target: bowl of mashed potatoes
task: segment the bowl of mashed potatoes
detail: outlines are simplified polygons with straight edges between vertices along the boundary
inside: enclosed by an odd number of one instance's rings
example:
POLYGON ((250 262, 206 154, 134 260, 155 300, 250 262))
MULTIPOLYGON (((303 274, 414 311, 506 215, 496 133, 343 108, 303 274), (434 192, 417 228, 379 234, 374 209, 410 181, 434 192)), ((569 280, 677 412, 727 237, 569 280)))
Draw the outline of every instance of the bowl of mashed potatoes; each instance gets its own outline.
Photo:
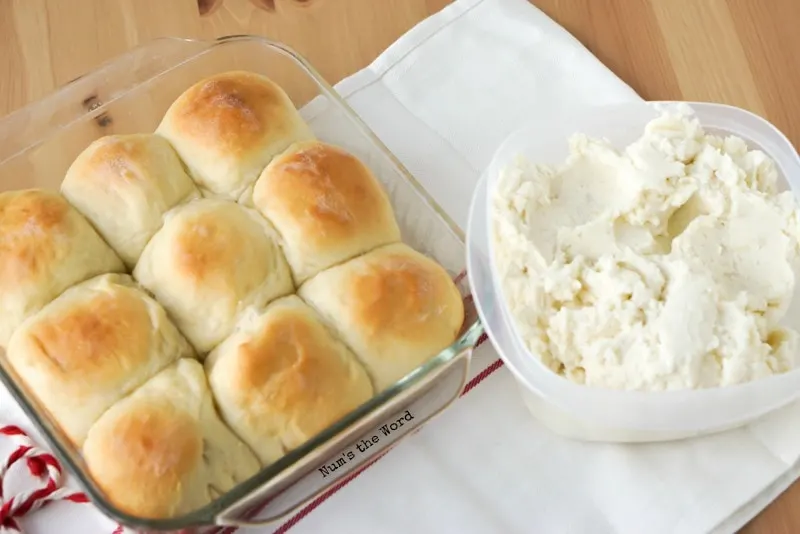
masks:
POLYGON ((513 133, 498 150, 475 191, 469 219, 469 273, 475 300, 492 342, 517 379, 526 404, 541 421, 558 433, 582 439, 609 441, 653 441, 683 438, 738 427, 796 400, 800 394, 800 301, 797 279, 800 268, 800 204, 794 191, 800 191, 800 159, 789 141, 768 122, 744 110, 714 103, 635 102, 602 107, 568 116, 538 117, 536 122, 513 133))

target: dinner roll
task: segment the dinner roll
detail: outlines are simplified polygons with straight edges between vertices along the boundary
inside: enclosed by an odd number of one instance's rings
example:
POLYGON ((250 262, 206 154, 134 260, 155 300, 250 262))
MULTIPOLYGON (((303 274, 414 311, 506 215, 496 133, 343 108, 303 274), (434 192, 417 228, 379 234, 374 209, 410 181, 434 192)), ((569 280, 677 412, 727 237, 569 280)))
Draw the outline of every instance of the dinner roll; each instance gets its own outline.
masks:
POLYGON ((183 333, 200 353, 206 353, 232 332, 239 314, 249 306, 260 306, 294 291, 289 268, 275 240, 274 231, 266 220, 256 212, 229 201, 217 199, 200 199, 175 208, 166 214, 164 224, 146 246, 134 271, 134 277, 162 303, 183 333))
POLYGON ((321 313, 365 366, 372 378, 376 391, 382 391, 451 344, 457 337, 464 319, 464 309, 461 295, 446 271, 437 263, 403 244, 391 244, 320 273, 300 288, 299 295, 321 313))
POLYGON ((5 347, 15 328, 70 286, 102 273, 123 272, 125 268, 121 260, 97 233, 85 218, 57 193, 36 189, 0 193, 0 311, 0 346, 5 347))
POLYGON ((250 72, 235 71, 218 74, 199 82, 188 89, 171 105, 156 131, 170 141, 186 164, 192 177, 209 194, 237 200, 255 180, 272 158, 296 141, 312 139, 313 135, 282 88, 266 77, 250 72))
POLYGON ((199 197, 199 192, 184 170, 178 157, 167 141, 156 135, 135 134, 106 136, 95 141, 77 157, 68 170, 61 187, 62 194, 90 221, 104 239, 112 246, 129 268, 133 267, 147 242, 162 224, 162 216, 169 209, 190 198, 199 197))
POLYGON ((186 514, 207 504, 257 472, 260 466, 255 456, 222 422, 217 415, 202 366, 195 360, 181 359, 158 374, 129 396, 111 407, 90 430, 83 448, 83 456, 91 476, 110 501, 122 511, 142 518, 163 519, 186 514))
POLYGON ((206 364, 210 385, 223 419, 255 452, 264 465, 274 462, 287 450, 293 450, 373 396, 373 389, 368 375, 350 351, 320 321, 317 314, 297 296, 292 295, 273 302, 264 312, 251 312, 244 317, 233 334, 209 354, 206 364))
POLYGON ((128 275, 110 274, 97 277, 72 287, 22 324, 15 332, 9 343, 7 357, 14 370, 74 444, 81 445, 90 427, 105 410, 178 358, 193 356, 193 350, 170 321, 162 307, 136 286, 128 275))
POLYGON ((271 222, 282 237, 281 243, 297 285, 318 272, 382 245, 400 241, 400 232, 388 197, 381 184, 358 158, 339 147, 312 141, 295 144, 271 162, 257 181, 253 194, 253 204, 271 222))

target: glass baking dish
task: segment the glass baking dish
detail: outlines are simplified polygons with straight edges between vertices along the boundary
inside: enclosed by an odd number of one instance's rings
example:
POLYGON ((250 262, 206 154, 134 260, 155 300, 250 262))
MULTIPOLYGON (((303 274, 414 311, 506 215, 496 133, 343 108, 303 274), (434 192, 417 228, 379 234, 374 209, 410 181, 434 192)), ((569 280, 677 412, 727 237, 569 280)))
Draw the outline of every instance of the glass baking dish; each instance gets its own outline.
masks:
POLYGON ((143 532, 213 532, 227 526, 244 526, 277 522, 389 448, 449 405, 463 391, 473 347, 483 330, 470 300, 465 271, 466 254, 463 233, 361 120, 306 61, 284 45, 256 36, 232 36, 210 41, 163 38, 129 52, 74 81, 45 98, 0 120, 0 191, 35 187, 57 189, 70 163, 92 141, 105 135, 154 131, 171 102, 188 87, 203 78, 227 70, 248 70, 266 75, 283 87, 319 139, 341 146, 360 157, 382 181, 389 195, 405 242, 440 263, 452 275, 465 299, 466 317, 460 337, 447 349, 300 447, 203 508, 186 515, 165 520, 150 520, 131 516, 116 509, 93 483, 79 454, 18 379, 0 351, 0 378, 69 471, 77 478, 94 504, 107 516, 132 529, 143 532))

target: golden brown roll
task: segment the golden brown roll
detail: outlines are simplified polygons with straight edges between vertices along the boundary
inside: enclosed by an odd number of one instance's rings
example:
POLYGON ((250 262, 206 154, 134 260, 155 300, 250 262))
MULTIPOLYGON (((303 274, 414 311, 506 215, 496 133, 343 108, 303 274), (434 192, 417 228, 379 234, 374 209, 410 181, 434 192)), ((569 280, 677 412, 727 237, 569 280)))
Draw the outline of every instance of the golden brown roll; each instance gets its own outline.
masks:
POLYGON ((195 360, 181 359, 158 374, 129 396, 111 407, 90 430, 83 448, 83 456, 91 476, 110 501, 125 512, 139 517, 161 519, 182 515, 202 507, 256 473, 261 468, 255 456, 222 422, 216 413, 202 366, 195 360))
POLYGON ((106 409, 178 358, 194 356, 193 350, 171 322, 162 307, 135 285, 128 275, 110 274, 97 277, 72 287, 22 324, 15 332, 9 343, 7 357, 13 368, 75 445, 81 445, 90 427, 106 409))
POLYGON ((270 224, 256 212, 229 201, 214 199, 201 199, 179 206, 166 214, 164 225, 147 244, 133 273, 135 278, 156 297, 199 353, 206 353, 231 333, 240 313, 250 306, 260 307, 275 299, 294 292, 291 275, 270 224))
POLYGON ((282 237, 281 244, 298 285, 318 272, 380 246, 400 241, 400 232, 388 197, 381 184, 358 158, 338 147, 318 142, 305 142, 295 144, 271 162, 256 183, 253 194, 253 204, 275 227, 282 237))
POLYGON ((121 260, 96 232, 88 221, 59 194, 37 189, 0 193, 0 311, 0 346, 5 347, 15 328, 70 286, 102 273, 123 272, 125 268, 121 260))
POLYGON ((184 170, 178 157, 167 141, 156 135, 134 134, 105 136, 95 141, 79 155, 70 167, 62 183, 61 192, 93 225, 100 234, 120 256, 129 268, 133 267, 147 242, 161 225, 164 213, 181 202, 201 195, 184 170))
POLYGON ((255 452, 264 465, 274 462, 287 450, 293 450, 373 396, 373 388, 366 372, 347 347, 336 339, 311 308, 294 294, 273 302, 262 312, 253 312, 245 316, 234 333, 209 354, 206 364, 210 385, 223 419, 255 452))
POLYGON ((313 135, 282 88, 264 76, 248 72, 234 71, 215 75, 199 82, 188 89, 171 104, 156 132, 169 140, 187 166, 192 177, 206 193, 230 199, 238 199, 255 180, 272 158, 296 141, 313 139, 313 135))
POLYGON ((370 374, 377 391, 382 391, 451 344, 457 337, 464 319, 464 309, 461 295, 448 274, 439 264, 403 244, 392 244, 378 249, 320 273, 300 288, 299 296, 312 305, 334 328, 343 341, 351 348, 370 374))

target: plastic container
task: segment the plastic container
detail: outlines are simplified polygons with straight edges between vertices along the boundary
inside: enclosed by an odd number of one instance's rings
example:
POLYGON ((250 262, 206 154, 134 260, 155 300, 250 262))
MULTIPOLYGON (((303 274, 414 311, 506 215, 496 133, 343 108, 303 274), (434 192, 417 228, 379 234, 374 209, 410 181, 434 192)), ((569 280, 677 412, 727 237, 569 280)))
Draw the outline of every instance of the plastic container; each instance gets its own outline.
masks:
MULTIPOLYGON (((660 115, 662 109, 681 104, 676 102, 634 102, 583 110, 580 114, 537 117, 535 123, 517 130, 499 148, 479 183, 473 196, 468 225, 468 272, 475 302, 490 339, 517 381, 526 404, 535 417, 558 434, 584 440, 618 442, 663 441, 701 435, 741 426, 800 398, 800 370, 740 385, 706 389, 660 392, 624 391, 582 386, 552 372, 525 348, 502 298, 501 286, 495 274, 490 231, 489 207, 498 171, 519 154, 536 163, 557 164, 564 161, 568 153, 567 137, 578 132, 607 139, 620 149, 641 137, 646 123, 660 115)), ((752 113, 730 106, 702 103, 684 103, 689 105, 707 132, 727 133, 741 137, 753 148, 759 148, 775 160, 784 181, 796 194, 800 191, 800 158, 790 142, 774 126, 752 113)), ((798 327, 800 291, 796 292, 785 324, 798 327)))
POLYGON ((17 377, 0 349, 0 378, 60 459, 78 480, 95 506, 109 517, 138 532, 217 532, 221 526, 252 526, 279 521, 391 447, 448 406, 460 394, 466 382, 472 350, 483 329, 467 298, 469 289, 464 272, 466 256, 463 233, 350 108, 304 59, 282 44, 253 36, 234 36, 206 42, 178 39, 159 39, 123 55, 63 87, 51 95, 0 120, 0 191, 33 187, 57 189, 71 161, 94 140, 105 135, 152 132, 173 100, 193 83, 216 73, 239 69, 264 74, 283 87, 319 139, 344 147, 362 160, 385 186, 399 223, 403 241, 438 262, 453 276, 466 303, 466 318, 459 338, 448 348, 298 448, 206 506, 185 515, 164 520, 147 519, 123 513, 109 502, 88 474, 83 460, 17 377), (378 429, 394 422, 409 409, 414 419, 387 436, 378 429), (363 452, 354 445, 379 433, 381 441, 363 452), (324 477, 318 468, 333 463, 341 466, 324 477), (345 451, 356 453, 343 466, 340 461, 345 451))

